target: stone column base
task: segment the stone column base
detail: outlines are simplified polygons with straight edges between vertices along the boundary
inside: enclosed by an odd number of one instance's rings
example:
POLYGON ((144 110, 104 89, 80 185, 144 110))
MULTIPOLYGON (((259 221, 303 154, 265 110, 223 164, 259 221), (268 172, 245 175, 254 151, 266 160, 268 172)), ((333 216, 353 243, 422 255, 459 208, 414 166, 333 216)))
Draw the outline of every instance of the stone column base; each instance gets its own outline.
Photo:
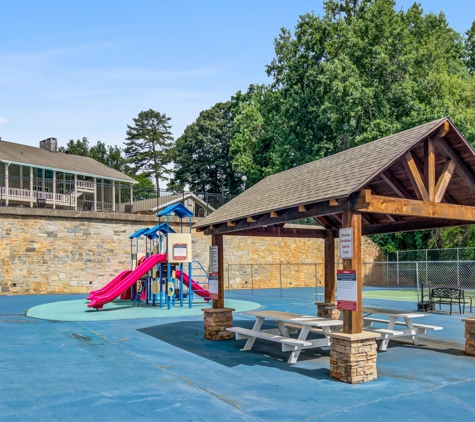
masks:
POLYGON ((339 319, 340 315, 340 311, 336 307, 336 303, 334 302, 314 302, 317 306, 317 315, 318 317, 322 317, 330 319, 339 319), (328 308, 328 307, 333 307, 329 309, 328 308))
POLYGON ((340 381, 353 384, 377 380, 377 370, 376 366, 377 352, 377 345, 375 339, 379 337, 379 333, 365 332, 358 334, 348 334, 337 332, 328 334, 331 339, 330 352, 330 377, 334 378, 340 381))
POLYGON ((475 356, 475 318, 466 318, 461 320, 463 321, 461 322, 465 322, 465 348, 464 352, 466 355, 475 356))
POLYGON ((204 313, 204 338, 212 340, 226 340, 233 339, 233 333, 226 331, 226 328, 233 327, 233 316, 232 312, 236 309, 228 308, 219 309, 207 308, 203 308, 202 310, 204 313))

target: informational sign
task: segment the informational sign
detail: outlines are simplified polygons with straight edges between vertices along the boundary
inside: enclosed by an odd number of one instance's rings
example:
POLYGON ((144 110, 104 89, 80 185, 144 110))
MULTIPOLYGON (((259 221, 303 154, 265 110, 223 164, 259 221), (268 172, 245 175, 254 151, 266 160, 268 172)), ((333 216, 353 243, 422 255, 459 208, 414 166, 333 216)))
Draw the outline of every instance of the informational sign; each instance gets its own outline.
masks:
POLYGON ((357 311, 357 279, 356 270, 337 270, 337 309, 342 310, 357 311))
POLYGON ((192 262, 192 242, 191 233, 169 233, 167 237, 167 259, 169 263, 179 263, 192 262))
POLYGON ((218 271, 218 246, 210 246, 209 251, 209 255, 210 259, 209 264, 209 272, 212 273, 217 273, 218 271))
POLYGON ((209 263, 209 286, 210 298, 216 300, 218 299, 218 246, 210 246, 209 251, 210 262, 209 263))
POLYGON ((177 243, 173 245, 173 259, 177 261, 182 261, 180 260, 186 261, 187 257, 187 244, 185 243, 177 243))
POLYGON ((342 259, 353 259, 353 228, 343 228, 339 230, 340 257, 342 259))

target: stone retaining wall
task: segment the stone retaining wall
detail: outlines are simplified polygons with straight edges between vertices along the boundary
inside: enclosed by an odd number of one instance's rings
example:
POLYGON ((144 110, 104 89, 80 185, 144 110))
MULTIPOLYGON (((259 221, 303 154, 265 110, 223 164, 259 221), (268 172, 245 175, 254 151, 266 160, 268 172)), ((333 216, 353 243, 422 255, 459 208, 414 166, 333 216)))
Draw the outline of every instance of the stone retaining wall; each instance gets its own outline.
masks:
MULTIPOLYGON (((0 207, 0 284, 1 294, 85 293, 103 286, 120 272, 130 267, 130 242, 128 236, 142 227, 151 227, 157 224, 157 218, 153 216, 117 214, 41 209, 0 207)), ((226 284, 232 289, 250 288, 252 283, 255 288, 279 287, 282 279, 283 287, 315 285, 315 280, 323 284, 323 265, 314 263, 323 263, 323 240, 263 238, 224 236, 226 284)), ((208 268, 208 253, 212 238, 201 233, 193 233, 193 257, 208 268)), ((381 260, 381 253, 374 243, 366 239, 363 248, 365 261, 381 260)), ((172 226, 178 228, 177 221, 172 219, 172 226)), ((140 240, 140 248, 144 250, 144 240, 140 240)))

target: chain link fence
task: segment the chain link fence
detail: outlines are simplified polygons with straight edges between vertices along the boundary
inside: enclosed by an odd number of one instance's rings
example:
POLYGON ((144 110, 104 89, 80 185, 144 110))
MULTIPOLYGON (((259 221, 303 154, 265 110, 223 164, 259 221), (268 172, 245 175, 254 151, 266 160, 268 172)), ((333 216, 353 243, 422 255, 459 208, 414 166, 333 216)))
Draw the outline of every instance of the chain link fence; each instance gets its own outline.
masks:
MULTIPOLYGON (((363 263, 362 268, 363 290, 363 305, 406 311, 417 311, 422 298, 427 301, 430 288, 440 287, 462 289, 466 299, 472 298, 475 305, 475 261, 414 261, 412 262, 377 262, 363 263)), ((241 294, 258 297, 263 296, 279 298, 289 298, 312 301, 324 301, 324 263, 277 263, 275 264, 228 264, 225 268, 225 286, 228 291, 237 291, 241 294)), ((446 303, 439 308, 437 303, 437 311, 448 312, 450 306, 446 303)), ((455 313, 459 310, 455 299, 452 306, 455 313)), ((473 313, 467 305, 463 311, 467 314, 473 313)), ((336 269, 343 268, 339 262, 336 269)))

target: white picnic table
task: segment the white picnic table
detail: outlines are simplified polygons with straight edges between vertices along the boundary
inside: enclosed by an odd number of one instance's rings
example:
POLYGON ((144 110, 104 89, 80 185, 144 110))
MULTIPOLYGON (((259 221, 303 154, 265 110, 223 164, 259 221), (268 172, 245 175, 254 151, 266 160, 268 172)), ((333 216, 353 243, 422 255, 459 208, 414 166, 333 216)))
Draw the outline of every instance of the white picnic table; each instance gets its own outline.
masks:
POLYGON ((429 330, 442 330, 444 327, 414 323, 412 319, 424 317, 425 313, 415 312, 407 312, 375 307, 362 307, 363 319, 363 331, 371 331, 379 333, 382 341, 378 350, 386 350, 391 337, 399 337, 410 336, 416 346, 419 342, 418 336, 424 334, 429 330), (390 319, 385 319, 373 317, 373 315, 384 315, 390 319), (375 326, 375 323, 384 325, 383 327, 375 326), (400 327, 403 329, 394 329, 400 327))
POLYGON ((241 327, 233 327, 227 328, 227 331, 236 333, 236 340, 247 339, 245 346, 240 350, 244 351, 251 350, 254 344, 256 338, 262 339, 275 342, 282 344, 282 351, 292 351, 288 361, 289 364, 295 364, 300 354, 301 350, 305 349, 329 346, 330 342, 328 335, 334 329, 343 325, 343 321, 324 318, 315 316, 290 313, 270 310, 262 311, 246 312, 246 314, 256 317, 257 319, 252 329, 248 329, 241 327), (276 328, 262 330, 262 325, 266 319, 275 320, 276 328), (308 339, 308 334, 312 331, 317 331, 322 333, 325 337, 316 339, 308 339), (297 339, 292 337, 291 338, 290 334, 299 332, 297 339))

